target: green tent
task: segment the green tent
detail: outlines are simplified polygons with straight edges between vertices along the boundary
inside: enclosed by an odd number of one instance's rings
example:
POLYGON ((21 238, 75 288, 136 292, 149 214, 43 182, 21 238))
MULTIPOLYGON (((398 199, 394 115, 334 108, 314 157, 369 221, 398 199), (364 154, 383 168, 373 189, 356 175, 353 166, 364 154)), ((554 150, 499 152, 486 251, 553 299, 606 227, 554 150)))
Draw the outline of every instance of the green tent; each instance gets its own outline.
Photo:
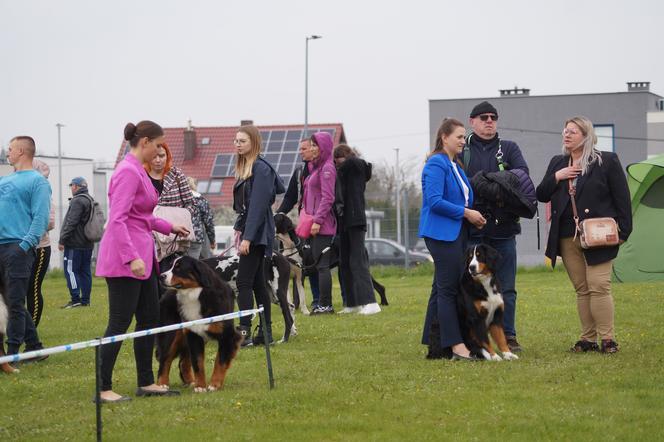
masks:
POLYGON ((633 230, 627 242, 622 245, 613 267, 614 276, 617 281, 624 282, 647 281, 664 281, 664 154, 638 163, 632 164, 627 167, 628 181, 631 197, 633 220, 633 230))

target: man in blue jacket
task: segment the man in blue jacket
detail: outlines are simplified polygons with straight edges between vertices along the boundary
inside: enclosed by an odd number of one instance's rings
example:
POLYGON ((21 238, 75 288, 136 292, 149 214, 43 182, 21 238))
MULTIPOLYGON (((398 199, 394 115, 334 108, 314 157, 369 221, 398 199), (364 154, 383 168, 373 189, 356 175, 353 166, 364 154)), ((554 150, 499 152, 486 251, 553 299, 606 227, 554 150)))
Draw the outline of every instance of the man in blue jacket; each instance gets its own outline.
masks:
MULTIPOLYGON (((515 235, 522 233, 518 217, 510 212, 482 201, 478 198, 472 207, 481 212, 488 221, 482 230, 471 228, 470 244, 485 243, 495 248, 502 255, 497 274, 505 304, 504 327, 508 345, 513 353, 521 351, 515 327, 516 305, 516 296, 515 283, 517 264, 516 242, 515 235)), ((461 159, 468 177, 472 177, 479 172, 496 172, 500 170, 521 169, 527 173, 529 169, 518 145, 513 141, 501 139, 497 131, 498 112, 496 108, 485 100, 473 108, 470 114, 470 125, 473 132, 468 136, 461 159)))
MULTIPOLYGON (((35 154, 35 141, 29 136, 19 136, 11 139, 7 156, 10 163, 14 166, 15 172, 0 179, 0 218, 0 269, 5 283, 6 297, 9 311, 7 329, 8 354, 18 354, 21 345, 25 342, 25 352, 43 348, 32 319, 25 306, 28 283, 35 255, 35 248, 48 227, 51 192, 50 184, 41 174, 33 169, 33 158, 35 154)), ((43 355, 39 360, 46 359, 43 355)))

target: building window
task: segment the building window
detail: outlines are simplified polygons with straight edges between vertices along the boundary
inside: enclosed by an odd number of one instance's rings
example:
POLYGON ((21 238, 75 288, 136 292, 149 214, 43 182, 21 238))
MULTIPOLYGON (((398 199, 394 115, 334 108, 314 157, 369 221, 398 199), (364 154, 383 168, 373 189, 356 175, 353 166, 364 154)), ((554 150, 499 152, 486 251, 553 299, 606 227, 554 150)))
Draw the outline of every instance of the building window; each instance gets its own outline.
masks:
POLYGON ((615 152, 614 131, 614 125, 612 124, 606 125, 598 124, 594 126, 595 132, 598 140, 597 144, 597 148, 602 151, 615 152))
POLYGON ((222 180, 211 180, 210 183, 207 193, 210 194, 217 194, 221 192, 222 184, 222 180))
POLYGON ((209 184, 209 181, 205 180, 200 180, 197 185, 197 192, 203 194, 207 193, 209 184))
POLYGON ((217 178, 222 178, 226 177, 233 176, 235 163, 234 154, 218 154, 216 157, 215 162, 212 169, 211 176, 217 178))

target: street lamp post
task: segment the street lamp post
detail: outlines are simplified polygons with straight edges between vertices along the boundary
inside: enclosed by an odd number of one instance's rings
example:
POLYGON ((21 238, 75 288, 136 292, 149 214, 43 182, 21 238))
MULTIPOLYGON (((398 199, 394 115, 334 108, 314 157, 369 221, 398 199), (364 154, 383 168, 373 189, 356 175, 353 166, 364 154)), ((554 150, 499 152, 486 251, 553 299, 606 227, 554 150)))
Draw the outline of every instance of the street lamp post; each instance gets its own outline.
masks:
POLYGON ((400 186, 400 179, 399 156, 399 148, 394 148, 396 155, 395 173, 396 201, 396 210, 397 238, 397 242, 401 245, 401 223, 400 186))
POLYGON ((63 199, 62 201, 62 164, 61 141, 61 128, 65 127, 65 124, 57 123, 56 125, 58 133, 58 218, 60 228, 62 225, 63 199))
POLYGON ((319 35, 312 35, 305 38, 305 96, 304 119, 304 123, 303 138, 307 137, 308 123, 308 46, 309 40, 313 40, 323 38, 319 35))

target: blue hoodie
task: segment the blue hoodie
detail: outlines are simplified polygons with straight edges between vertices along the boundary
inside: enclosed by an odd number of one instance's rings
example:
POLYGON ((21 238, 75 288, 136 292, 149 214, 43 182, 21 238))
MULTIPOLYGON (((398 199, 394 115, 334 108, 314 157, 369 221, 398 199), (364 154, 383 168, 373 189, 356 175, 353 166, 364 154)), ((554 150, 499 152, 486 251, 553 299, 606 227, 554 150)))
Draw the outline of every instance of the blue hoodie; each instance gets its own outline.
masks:
POLYGON ((25 251, 36 247, 39 243, 40 239, 47 230, 49 219, 51 188, 47 180, 38 172, 34 170, 25 170, 15 172, 5 177, 0 177, 0 230, 0 244, 17 243, 25 251))

